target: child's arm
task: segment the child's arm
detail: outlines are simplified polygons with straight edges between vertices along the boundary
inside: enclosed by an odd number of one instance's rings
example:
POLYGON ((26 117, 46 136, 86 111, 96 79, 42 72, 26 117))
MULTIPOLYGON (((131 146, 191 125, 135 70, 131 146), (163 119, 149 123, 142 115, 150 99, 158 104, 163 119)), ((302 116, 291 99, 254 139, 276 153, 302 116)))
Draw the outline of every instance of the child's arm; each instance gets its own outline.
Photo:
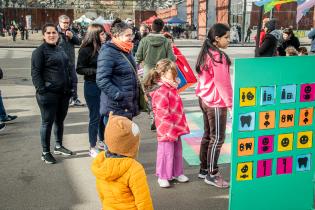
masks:
POLYGON ((231 107, 232 105, 232 88, 228 64, 226 64, 226 62, 221 63, 215 63, 215 65, 212 65, 214 76, 214 82, 217 89, 221 97, 224 101, 227 107, 231 107))
POLYGON ((153 210, 153 206, 149 188, 147 181, 147 178, 143 167, 140 163, 136 163, 135 167, 132 171, 129 183, 129 186, 135 199, 135 206, 136 204, 138 210, 153 210))

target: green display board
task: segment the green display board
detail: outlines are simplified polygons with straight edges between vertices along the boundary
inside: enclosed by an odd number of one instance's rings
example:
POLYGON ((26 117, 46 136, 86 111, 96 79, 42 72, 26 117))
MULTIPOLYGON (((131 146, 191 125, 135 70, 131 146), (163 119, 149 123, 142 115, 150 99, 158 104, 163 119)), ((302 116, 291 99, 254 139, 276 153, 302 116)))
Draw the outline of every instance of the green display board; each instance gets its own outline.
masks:
POLYGON ((232 140, 231 175, 230 201, 229 210, 309 210, 314 209, 314 177, 315 149, 314 143, 315 123, 314 115, 315 101, 315 56, 306 56, 304 57, 289 57, 236 59, 234 63, 234 94, 232 140))

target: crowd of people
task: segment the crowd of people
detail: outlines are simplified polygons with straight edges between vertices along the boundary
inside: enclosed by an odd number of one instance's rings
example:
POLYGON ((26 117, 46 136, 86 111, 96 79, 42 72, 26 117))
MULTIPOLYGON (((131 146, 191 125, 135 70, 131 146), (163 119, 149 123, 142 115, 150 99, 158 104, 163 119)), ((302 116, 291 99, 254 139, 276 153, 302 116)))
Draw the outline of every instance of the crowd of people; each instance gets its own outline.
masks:
MULTIPOLYGON (((264 57, 281 56, 285 56, 308 55, 309 53, 306 47, 301 47, 299 39, 295 35, 292 28, 278 29, 276 19, 271 19, 267 18, 263 20, 263 28, 260 34, 259 46, 256 50, 256 57, 264 57)), ((308 33, 308 38, 312 40, 311 46, 310 53, 315 53, 314 44, 315 46, 315 28, 308 33)))
MULTIPOLYGON (((36 90, 36 100, 41 114, 40 137, 42 150, 41 159, 49 165, 57 162, 51 152, 50 145, 51 132, 54 124, 55 145, 53 151, 55 155, 74 155, 75 153, 63 146, 64 121, 67 115, 69 105, 82 105, 77 93, 78 74, 84 76, 84 96, 89 112, 88 136, 89 140, 89 155, 94 158, 92 170, 96 178, 97 190, 104 209, 110 208, 117 209, 133 208, 138 209, 153 209, 151 196, 143 167, 136 159, 140 143, 140 128, 132 121, 143 109, 141 102, 143 98, 152 119, 151 130, 156 130, 157 140, 156 173, 158 185, 163 188, 171 187, 170 180, 174 179, 181 183, 189 182, 189 178, 184 173, 181 136, 190 133, 181 98, 177 90, 179 83, 177 79, 176 60, 173 49, 173 35, 164 32, 164 22, 160 19, 154 20, 150 30, 146 25, 141 25, 138 31, 131 22, 117 19, 112 23, 110 31, 105 31, 104 26, 94 23, 90 24, 82 40, 70 27, 70 17, 61 14, 58 26, 51 24, 45 24, 42 29, 43 43, 32 53, 31 64, 32 81, 36 90), (74 46, 80 45, 76 65, 74 46)), ((230 78, 231 58, 222 50, 228 47, 230 40, 230 29, 226 24, 213 24, 208 32, 197 59, 196 70, 199 79, 196 89, 196 93, 203 116, 204 130, 200 150, 200 170, 198 176, 207 184, 220 188, 228 188, 229 184, 220 173, 218 160, 224 140, 228 113, 232 116, 232 86, 230 78)), ((307 54, 306 48, 301 48, 298 40, 289 28, 280 33, 276 29, 276 20, 269 20, 264 23, 265 34, 260 45, 256 52, 256 56, 261 57, 280 55, 307 54)), ((0 94, 0 130, 5 126, 4 122, 14 120, 17 116, 6 114, 0 94)), ((313 40, 311 51, 315 52, 315 30, 308 35, 313 40)))

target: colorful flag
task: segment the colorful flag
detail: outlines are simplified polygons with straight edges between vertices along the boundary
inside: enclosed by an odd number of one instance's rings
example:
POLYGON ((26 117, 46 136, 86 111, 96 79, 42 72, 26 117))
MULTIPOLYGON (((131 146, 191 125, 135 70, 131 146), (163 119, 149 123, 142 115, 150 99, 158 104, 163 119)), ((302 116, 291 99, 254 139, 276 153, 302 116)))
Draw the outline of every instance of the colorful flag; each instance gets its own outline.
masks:
POLYGON ((297 16, 296 18, 297 24, 301 19, 311 7, 315 6, 315 0, 307 0, 302 3, 298 5, 297 10, 297 16))
POLYGON ((280 5, 287 3, 295 2, 298 0, 275 0, 271 1, 268 3, 264 5, 264 12, 266 13, 271 11, 275 6, 280 5))

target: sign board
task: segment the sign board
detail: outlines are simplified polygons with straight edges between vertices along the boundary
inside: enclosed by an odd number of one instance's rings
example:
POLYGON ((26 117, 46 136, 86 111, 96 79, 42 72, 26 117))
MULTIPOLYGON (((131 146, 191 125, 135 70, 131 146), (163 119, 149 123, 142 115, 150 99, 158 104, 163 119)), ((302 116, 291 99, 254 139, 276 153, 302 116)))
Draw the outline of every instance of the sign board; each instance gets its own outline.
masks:
POLYGON ((256 58, 244 59, 236 59, 234 63, 234 97, 233 116, 230 191, 230 197, 229 210, 310 210, 314 208, 314 175, 315 149, 314 142, 315 124, 314 119, 315 97, 315 79, 314 72, 315 56, 305 56, 301 57, 256 58))

